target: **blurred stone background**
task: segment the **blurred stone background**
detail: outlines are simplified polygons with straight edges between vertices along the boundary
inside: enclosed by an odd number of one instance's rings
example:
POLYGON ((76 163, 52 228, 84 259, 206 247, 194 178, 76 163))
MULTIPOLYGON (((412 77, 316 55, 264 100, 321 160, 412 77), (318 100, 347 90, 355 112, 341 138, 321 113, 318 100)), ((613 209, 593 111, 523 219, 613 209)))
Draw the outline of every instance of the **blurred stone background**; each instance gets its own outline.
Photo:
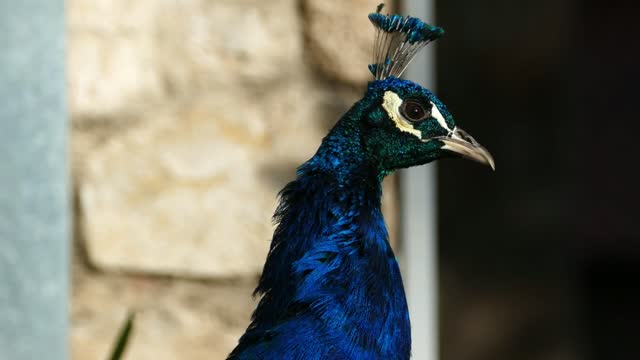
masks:
MULTIPOLYGON (((361 94, 370 77, 367 71, 374 33, 366 17, 381 0, 181 0, 67 0, 69 108, 73 117, 71 142, 76 218, 72 314, 73 359, 105 359, 128 310, 140 312, 127 359, 223 359, 246 327, 253 305, 251 294, 268 248, 276 192, 294 176, 295 167, 311 156, 328 128, 361 94)), ((440 346, 443 360, 517 359, 522 360, 637 359, 638 293, 636 283, 640 273, 637 179, 619 146, 601 146, 603 139, 617 139, 616 144, 635 144, 629 122, 639 117, 634 100, 640 50, 636 50, 638 3, 630 0, 596 1, 544 0, 492 1, 450 0, 436 2, 437 24, 446 27, 446 40, 437 43, 437 92, 464 126, 493 152, 499 167, 495 174, 463 161, 443 162, 438 171, 440 298, 440 346), (603 120, 620 125, 602 127, 603 120), (539 120, 543 103, 545 121, 539 120)), ((393 178, 385 183, 385 213, 393 237, 397 220, 393 178)))
MULTIPOLYGON (((250 296, 264 261, 272 230, 271 218, 279 189, 295 177, 295 168, 313 154, 325 132, 361 94, 370 77, 368 70, 374 32, 366 17, 380 0, 273 0, 158 0, 69 0, 67 6, 69 108, 72 115, 71 146, 76 220, 72 312, 72 351, 74 359, 104 359, 129 309, 139 312, 127 359, 222 359, 231 350, 248 323, 254 303, 250 296)), ((396 212, 394 179, 385 180, 384 207, 391 234, 395 234, 396 212)))

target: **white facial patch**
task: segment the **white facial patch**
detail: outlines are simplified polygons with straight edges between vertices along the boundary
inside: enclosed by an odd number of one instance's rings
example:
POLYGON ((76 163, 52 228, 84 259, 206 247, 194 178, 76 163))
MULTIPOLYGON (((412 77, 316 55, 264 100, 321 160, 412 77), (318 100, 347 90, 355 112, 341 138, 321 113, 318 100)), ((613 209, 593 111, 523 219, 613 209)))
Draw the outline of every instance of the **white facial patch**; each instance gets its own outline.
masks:
MULTIPOLYGON (((382 106, 395 124, 396 127, 402 131, 413 135, 424 141, 422 137, 422 132, 414 128, 411 123, 404 119, 404 117, 400 114, 399 109, 403 102, 401 98, 395 93, 391 91, 386 91, 384 94, 382 106)), ((435 104, 432 103, 431 116, 436 119, 439 125, 446 130, 450 135, 455 129, 449 128, 443 116, 435 104)))
POLYGON ((431 115, 434 118, 438 121, 439 125, 445 129, 450 133, 451 133, 455 130, 449 128, 443 116, 440 112, 436 105, 432 103, 431 115))
POLYGON ((386 91, 384 94, 383 101, 382 105, 385 110, 394 123, 397 128, 404 132, 410 133, 420 139, 422 139, 422 135, 421 131, 417 130, 400 115, 399 110, 402 103, 402 99, 395 93, 391 91, 386 91))

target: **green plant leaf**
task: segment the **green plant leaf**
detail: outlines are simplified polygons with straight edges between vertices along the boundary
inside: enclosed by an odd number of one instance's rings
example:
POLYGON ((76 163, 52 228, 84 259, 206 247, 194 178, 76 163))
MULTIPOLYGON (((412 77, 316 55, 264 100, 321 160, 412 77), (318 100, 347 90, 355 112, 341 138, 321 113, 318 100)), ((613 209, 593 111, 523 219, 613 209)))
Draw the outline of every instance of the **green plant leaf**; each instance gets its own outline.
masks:
POLYGON ((110 360, 120 360, 126 349, 131 334, 133 330, 133 326, 135 317, 135 312, 130 312, 125 323, 121 328, 116 342, 111 355, 110 360))

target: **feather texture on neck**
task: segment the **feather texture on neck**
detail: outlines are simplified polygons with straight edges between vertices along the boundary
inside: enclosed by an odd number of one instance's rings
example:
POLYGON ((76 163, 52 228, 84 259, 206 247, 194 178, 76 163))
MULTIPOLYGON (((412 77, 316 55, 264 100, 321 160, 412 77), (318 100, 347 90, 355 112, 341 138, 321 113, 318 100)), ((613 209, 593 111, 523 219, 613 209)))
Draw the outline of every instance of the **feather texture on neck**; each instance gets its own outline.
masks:
POLYGON ((262 296, 249 328, 229 359, 277 358, 282 359, 408 359, 410 351, 410 335, 408 314, 402 282, 397 262, 388 242, 388 235, 380 209, 381 191, 381 174, 368 160, 361 141, 357 119, 362 115, 348 112, 327 136, 316 154, 298 169, 298 178, 286 186, 280 194, 280 204, 274 216, 277 226, 263 273, 255 293, 262 296))

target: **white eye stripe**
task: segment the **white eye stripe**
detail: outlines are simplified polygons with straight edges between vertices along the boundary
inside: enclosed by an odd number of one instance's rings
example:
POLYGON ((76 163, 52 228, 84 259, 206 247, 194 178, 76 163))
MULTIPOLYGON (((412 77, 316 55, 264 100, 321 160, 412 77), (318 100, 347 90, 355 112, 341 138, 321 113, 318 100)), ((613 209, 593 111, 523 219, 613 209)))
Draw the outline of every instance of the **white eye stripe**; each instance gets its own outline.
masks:
POLYGON ((431 102, 432 104, 432 110, 431 112, 433 117, 438 121, 439 125, 451 133, 453 130, 449 128, 448 124, 447 124, 445 119, 441 113, 436 105, 431 102))
POLYGON ((401 98, 395 93, 391 91, 386 91, 384 94, 383 101, 382 105, 385 110, 398 129, 404 132, 410 133, 420 139, 422 139, 422 132, 416 129, 403 118, 399 113, 399 109, 403 102, 401 98))
MULTIPOLYGON (((422 132, 416 129, 408 122, 404 118, 399 112, 400 106, 402 105, 403 101, 397 94, 391 91, 385 91, 383 99, 383 107, 398 129, 405 132, 410 133, 422 140, 422 132)), ((449 128, 448 124, 436 105, 431 101, 432 108, 431 109, 431 116, 435 118, 439 125, 450 134, 454 132, 455 128, 453 129, 449 128)))

